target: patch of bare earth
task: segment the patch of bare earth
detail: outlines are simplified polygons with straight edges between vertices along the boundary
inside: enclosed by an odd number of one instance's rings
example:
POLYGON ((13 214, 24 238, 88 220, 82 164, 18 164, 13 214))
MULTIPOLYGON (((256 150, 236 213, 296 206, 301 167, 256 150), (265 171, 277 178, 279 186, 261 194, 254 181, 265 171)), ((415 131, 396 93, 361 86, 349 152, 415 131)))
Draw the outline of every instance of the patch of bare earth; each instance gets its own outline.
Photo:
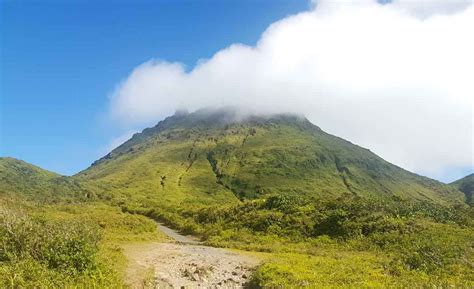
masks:
POLYGON ((133 288, 243 288, 248 281, 254 267, 258 264, 258 259, 225 249, 209 247, 197 244, 193 244, 187 243, 157 243, 135 244, 126 246, 124 252, 129 261, 126 279, 128 284, 133 288))

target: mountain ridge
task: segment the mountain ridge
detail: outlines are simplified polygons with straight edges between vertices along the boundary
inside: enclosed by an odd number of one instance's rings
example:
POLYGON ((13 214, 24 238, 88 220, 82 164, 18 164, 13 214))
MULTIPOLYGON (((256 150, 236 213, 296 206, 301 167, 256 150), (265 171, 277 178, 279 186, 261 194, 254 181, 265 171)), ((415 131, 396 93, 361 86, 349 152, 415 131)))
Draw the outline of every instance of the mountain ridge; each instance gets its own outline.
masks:
MULTIPOLYGON (((261 115, 261 116, 249 114, 238 113, 237 110, 231 107, 225 107, 227 108, 213 109, 201 109, 191 114, 186 110, 177 110, 174 115, 169 116, 158 122, 155 126, 144 129, 140 132, 133 134, 132 137, 103 157, 92 163, 93 166, 105 159, 109 159, 111 155, 115 152, 123 151, 129 148, 134 143, 138 142, 149 136, 158 133, 162 130, 166 129, 170 129, 180 125, 185 128, 205 126, 209 126, 209 125, 218 127, 232 124, 233 123, 259 122, 267 120, 298 120, 310 124, 310 122, 302 115, 294 113, 284 113, 261 115), (189 119, 190 115, 195 116, 189 119)), ((321 129, 313 124, 313 126, 320 130, 321 129)))
POLYGON ((459 202, 464 197, 455 186, 448 186, 429 178, 417 175, 384 160, 369 150, 327 133, 301 115, 288 113, 263 115, 242 114, 231 108, 205 109, 190 113, 181 110, 137 134, 84 170, 71 177, 60 176, 23 162, 3 158, 3 178, 3 190, 31 192, 31 188, 45 187, 51 197, 55 192, 55 183, 69 194, 89 196, 100 195, 113 199, 122 199, 130 197, 138 203, 151 199, 155 202, 161 203, 161 197, 170 202, 224 203, 257 198, 272 194, 295 194, 303 196, 337 196, 345 193, 369 197, 395 197, 441 203, 459 202), (23 171, 34 171, 39 178, 29 178, 25 175, 9 172, 10 182, 5 169, 5 163, 21 165, 23 171), (17 188, 4 184, 21 183, 20 179, 24 179, 25 186, 17 188))
POLYGON ((82 199, 91 197, 90 192, 84 188, 72 177, 64 176, 58 174, 41 168, 21 160, 9 157, 0 157, 0 192, 8 194, 18 194, 31 197, 37 200, 50 201, 58 201, 64 199, 82 199))
POLYGON ((450 185, 458 189, 464 193, 465 194, 466 202, 469 204, 474 204, 473 196, 474 194, 474 173, 472 173, 464 177, 449 184, 450 185))
POLYGON ((404 198, 442 202, 460 200, 461 196, 457 191, 437 181, 407 171, 384 160, 370 151, 341 138, 328 134, 302 116, 293 114, 279 114, 259 116, 249 114, 242 117, 235 111, 228 108, 215 110, 199 110, 192 113, 180 112, 161 121, 153 127, 145 129, 74 177, 87 181, 107 180, 108 184, 118 188, 123 182, 112 175, 124 177, 139 190, 149 195, 166 190, 166 186, 178 193, 185 187, 188 193, 193 190, 203 192, 207 197, 214 193, 227 195, 231 193, 239 199, 255 198, 271 193, 294 193, 306 195, 337 195, 343 193, 370 196, 394 195, 404 198), (152 188, 143 188, 134 180, 133 173, 127 172, 133 166, 152 188), (150 173, 154 168, 161 173, 150 173), (120 170, 120 166, 129 168, 120 170), (150 171, 143 170, 146 166, 150 171))
POLYGON ((472 287, 472 207, 463 203, 464 195, 455 185, 448 185, 411 173, 385 161, 368 150, 326 133, 303 118, 291 116, 256 118, 236 121, 223 115, 204 118, 181 112, 137 135, 85 170, 71 177, 64 177, 12 158, 0 159, 0 220, 4 225, 0 233, 7 242, 8 256, 15 256, 19 245, 24 254, 1 265, 12 281, 19 275, 30 278, 32 265, 45 263, 51 252, 61 260, 67 270, 58 275, 56 262, 34 275, 34 279, 20 279, 19 284, 45 284, 43 272, 54 273, 56 284, 75 283, 79 279, 71 279, 70 271, 79 253, 91 253, 90 248, 101 251, 88 256, 90 266, 108 266, 91 275, 89 270, 77 277, 90 276, 94 287, 105 274, 108 283, 103 287, 122 287, 118 276, 127 276, 121 267, 131 255, 120 249, 133 243, 141 247, 140 256, 149 260, 149 249, 143 241, 160 241, 153 219, 182 232, 200 237, 204 245, 246 250, 248 255, 263 251, 267 257, 247 279, 258 288, 302 286, 330 287, 334 285, 390 287, 421 287, 431 284, 442 287, 448 284, 472 287), (35 254, 38 244, 44 248, 45 255, 35 254), (16 217, 24 211, 31 212, 31 216, 16 217), (11 216, 17 223, 11 232, 11 216), (83 245, 71 247, 71 231, 74 243, 83 245), (50 231, 52 224, 61 230, 50 231))

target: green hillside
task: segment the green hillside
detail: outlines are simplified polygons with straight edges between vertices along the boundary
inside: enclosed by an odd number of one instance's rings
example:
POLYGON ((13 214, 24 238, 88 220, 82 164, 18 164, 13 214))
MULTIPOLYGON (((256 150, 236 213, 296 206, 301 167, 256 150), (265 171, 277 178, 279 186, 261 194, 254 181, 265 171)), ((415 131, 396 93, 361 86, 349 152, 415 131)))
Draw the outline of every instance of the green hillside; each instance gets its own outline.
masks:
POLYGON ((474 286, 473 264, 474 260, 474 210, 464 203, 464 195, 459 189, 468 188, 472 175, 449 186, 409 172, 385 161, 368 150, 326 133, 303 117, 292 115, 255 116, 243 118, 232 109, 198 111, 194 113, 178 113, 139 133, 85 170, 72 177, 64 177, 12 158, 0 158, 0 277, 0 287, 49 287, 122 288, 127 261, 121 248, 133 241, 164 241, 164 235, 157 234, 154 218, 186 233, 199 236, 205 245, 241 249, 264 259, 249 280, 254 288, 278 288, 299 287, 322 288, 402 288, 449 287, 470 288, 474 286))
POLYGON ((74 179, 56 174, 19 160, 11 158, 0 158, 0 288, 123 288, 122 268, 127 261, 118 248, 123 241, 156 240, 163 237, 156 230, 156 224, 146 217, 124 213, 118 208, 99 202, 94 202, 91 193, 82 186, 74 179))
POLYGON ((248 117, 237 121, 239 115, 232 109, 202 110, 190 114, 179 113, 136 135, 74 178, 106 192, 108 198, 135 200, 139 203, 143 201, 164 203, 187 202, 207 204, 230 203, 272 194, 290 193, 312 197, 333 197, 345 194, 381 198, 396 196, 405 199, 442 203, 462 201, 462 195, 457 190, 433 180, 413 174, 385 161, 368 150, 326 133, 303 117, 292 115, 277 115, 266 117, 248 117))
POLYGON ((40 168, 17 159, 5 157, 0 159, 0 193, 9 194, 19 194, 25 197, 32 198, 36 200, 55 201, 62 199, 83 199, 91 197, 90 193, 81 186, 78 182, 71 178, 63 176, 57 174, 40 168))
POLYGON ((474 190, 474 173, 469 175, 468 175, 450 184, 451 185, 455 187, 461 191, 465 194, 466 202, 470 204, 474 204, 473 198, 474 190))
POLYGON ((337 287, 420 287, 430 284, 437 286, 471 286, 474 281, 469 274, 474 256, 472 238, 472 212, 464 203, 464 196, 458 189, 409 172, 385 161, 368 150, 326 133, 301 116, 289 115, 257 116, 242 118, 233 110, 203 110, 192 113, 179 113, 138 134, 73 178, 111 204, 120 206, 123 211, 144 215, 162 221, 186 233, 198 235, 209 245, 265 252, 271 257, 256 272, 252 281, 258 287, 270 288, 294 286, 337 287))

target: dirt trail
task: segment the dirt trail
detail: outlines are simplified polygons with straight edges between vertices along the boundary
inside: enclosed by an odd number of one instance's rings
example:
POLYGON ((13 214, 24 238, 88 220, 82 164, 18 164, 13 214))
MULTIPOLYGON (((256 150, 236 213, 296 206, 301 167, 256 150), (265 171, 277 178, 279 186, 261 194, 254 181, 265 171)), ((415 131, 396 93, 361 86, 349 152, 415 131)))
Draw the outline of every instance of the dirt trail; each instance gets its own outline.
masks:
POLYGON ((167 227, 161 223, 157 223, 157 228, 164 233, 169 237, 178 243, 183 244, 194 244, 196 245, 201 243, 198 239, 192 236, 184 236, 172 229, 167 227))
POLYGON ((126 246, 124 252, 130 262, 126 277, 132 288, 243 288, 248 281, 253 268, 258 264, 258 259, 233 251, 200 245, 199 241, 192 237, 182 235, 173 230, 158 223, 158 228, 176 242, 172 243, 157 243, 135 244, 126 246), (144 279, 148 279, 146 285, 144 279))

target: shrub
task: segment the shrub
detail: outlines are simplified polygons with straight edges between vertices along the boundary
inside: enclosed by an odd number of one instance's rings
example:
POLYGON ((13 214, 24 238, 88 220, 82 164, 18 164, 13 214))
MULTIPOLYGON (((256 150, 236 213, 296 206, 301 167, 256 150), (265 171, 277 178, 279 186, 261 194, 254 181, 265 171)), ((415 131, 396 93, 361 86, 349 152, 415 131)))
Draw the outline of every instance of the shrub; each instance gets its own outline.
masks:
POLYGON ((73 274, 82 273, 96 268, 95 256, 98 250, 98 242, 100 238, 99 232, 97 226, 84 222, 74 221, 47 221, 40 219, 34 219, 24 214, 3 210, 0 216, 0 237, 1 241, 0 254, 0 261, 14 263, 20 260, 31 259, 36 261, 46 266, 50 269, 61 271, 67 271, 73 274))

